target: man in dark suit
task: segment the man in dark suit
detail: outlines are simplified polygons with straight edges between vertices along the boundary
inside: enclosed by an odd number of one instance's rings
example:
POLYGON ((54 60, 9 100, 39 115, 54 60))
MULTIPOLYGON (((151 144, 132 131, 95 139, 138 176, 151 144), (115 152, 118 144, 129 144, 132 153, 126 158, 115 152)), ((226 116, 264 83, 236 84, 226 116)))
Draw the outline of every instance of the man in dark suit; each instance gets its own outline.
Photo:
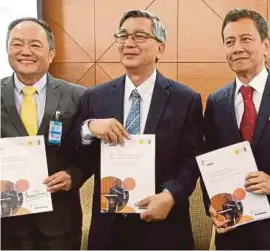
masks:
POLYGON ((158 18, 147 11, 136 10, 125 13, 120 22, 119 29, 115 35, 116 42, 118 46, 122 63, 126 70, 126 74, 105 84, 87 90, 82 100, 77 127, 72 134, 70 144, 77 145, 81 152, 81 158, 95 174, 95 185, 93 205, 92 221, 89 238, 89 249, 193 249, 193 239, 189 211, 189 203, 188 198, 194 190, 198 176, 198 171, 194 157, 199 153, 202 140, 202 105, 200 95, 184 85, 168 79, 156 70, 156 63, 162 55, 165 48, 166 32, 158 18), (146 211, 140 214, 100 214, 100 139, 106 143, 121 144, 134 132, 138 134, 155 134, 156 140, 156 194, 145 198, 138 202, 138 206, 145 207, 146 211), (130 121, 129 114, 133 114, 134 122, 130 121), (139 103, 141 108, 133 110, 139 103), (138 116, 134 116, 138 112, 138 116))
POLYGON ((21 194, 14 190, 13 185, 11 182, 7 182, 7 183, 5 186, 5 190, 1 192, 1 198, 2 216, 9 216, 13 214, 20 205, 21 207, 22 201, 22 199, 21 194))
MULTIPOLYGON (((210 151, 246 140, 250 142, 259 171, 249 173, 243 183, 245 183, 246 190, 255 194, 265 194, 270 200, 270 85, 270 77, 265 65, 264 55, 267 51, 269 47, 268 30, 267 23, 260 14, 250 10, 244 9, 230 11, 225 17, 222 28, 222 36, 227 60, 230 67, 236 74, 236 78, 234 82, 217 91, 209 96, 205 113, 205 131, 206 151, 210 151)), ((210 214, 217 231, 216 240, 216 249, 270 249, 270 240, 269 236, 270 226, 270 220, 268 219, 248 224, 235 229, 226 226, 229 224, 225 221, 221 222, 217 221, 217 212, 210 206, 210 214)), ((207 209, 210 201, 206 193, 204 193, 204 198, 207 209)))
POLYGON ((80 87, 52 77, 47 71, 55 55, 55 45, 54 36, 49 26, 43 21, 32 18, 23 18, 14 21, 9 25, 7 39, 7 47, 9 62, 14 71, 12 76, 1 80, 1 137, 15 137, 33 135, 44 135, 47 143, 50 120, 55 120, 56 110, 60 118, 63 127, 61 143, 56 145, 46 143, 46 151, 49 177, 44 182, 47 186, 48 191, 52 194, 53 211, 34 215, 11 217, 2 219, 1 244, 2 249, 80 249, 80 244, 82 220, 80 200, 78 190, 86 178, 81 170, 72 165, 65 152, 65 139, 77 110, 79 102, 85 88, 80 87), (30 99, 25 90, 34 90, 30 99), (25 105, 27 100, 31 112, 27 112, 25 105))
POLYGON ((116 206, 116 210, 119 207, 126 205, 126 203, 128 199, 127 193, 125 193, 129 191, 124 191, 124 190, 121 186, 121 181, 117 178, 116 177, 113 181, 113 187, 110 188, 109 194, 111 195, 115 195, 117 197, 113 198, 111 199, 113 199, 116 206))

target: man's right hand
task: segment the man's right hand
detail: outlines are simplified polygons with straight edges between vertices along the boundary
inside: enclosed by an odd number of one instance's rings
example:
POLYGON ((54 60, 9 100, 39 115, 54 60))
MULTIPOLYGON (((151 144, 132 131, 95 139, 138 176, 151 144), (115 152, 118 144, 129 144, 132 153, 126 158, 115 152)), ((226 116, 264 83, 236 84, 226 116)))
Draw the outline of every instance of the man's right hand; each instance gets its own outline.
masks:
POLYGON ((104 143, 119 144, 123 145, 124 143, 124 138, 129 139, 129 135, 128 133, 120 122, 113 118, 109 118, 111 119, 95 119, 88 122, 88 125, 89 129, 94 136, 104 141, 104 143))
POLYGON ((226 225, 230 222, 229 220, 225 220, 221 218, 222 216, 218 214, 216 210, 211 206, 210 205, 209 211, 211 219, 216 229, 217 233, 225 233, 234 229, 236 228, 233 226, 228 226, 226 225))

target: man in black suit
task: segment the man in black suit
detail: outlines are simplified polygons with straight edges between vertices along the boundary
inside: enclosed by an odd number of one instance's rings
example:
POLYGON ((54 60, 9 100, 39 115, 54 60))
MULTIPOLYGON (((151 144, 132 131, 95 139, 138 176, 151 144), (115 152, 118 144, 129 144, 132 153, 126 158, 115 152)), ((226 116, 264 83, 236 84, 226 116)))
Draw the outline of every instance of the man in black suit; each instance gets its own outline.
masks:
POLYGON ((113 182, 114 182, 113 187, 110 188, 109 194, 111 195, 115 195, 118 196, 114 199, 116 206, 116 208, 123 206, 125 204, 126 196, 124 189, 121 186, 121 181, 119 179, 115 178, 113 182))
POLYGON ((117 196, 118 197, 112 198, 116 203, 117 208, 125 206, 127 204, 129 197, 129 192, 124 190, 121 186, 121 180, 117 178, 116 177, 113 181, 113 187, 110 188, 109 194, 117 196))
POLYGON ((194 157, 199 153, 202 140, 202 105, 200 95, 184 85, 166 78, 156 70, 156 63, 161 57, 165 48, 166 32, 158 17, 146 11, 135 10, 126 12, 120 22, 119 29, 115 35, 115 40, 118 45, 121 61, 126 70, 126 74, 105 84, 97 86, 86 91, 81 104, 79 118, 70 143, 81 149, 81 158, 95 174, 95 189, 93 203, 92 221, 89 238, 89 249, 193 249, 194 246, 189 211, 189 203, 188 198, 194 190, 198 176, 198 170, 194 157), (106 143, 121 144, 134 132, 148 134, 156 134, 156 194, 145 198, 138 202, 138 206, 145 207, 146 211, 140 214, 116 215, 100 213, 100 139, 106 143), (136 110, 139 114, 134 121, 129 123, 129 115, 140 102, 140 109, 136 110))
POLYGON ((55 119, 55 115, 60 113, 60 118, 63 127, 61 143, 56 145, 46 144, 46 151, 49 177, 44 182, 47 186, 48 191, 52 193, 53 212, 49 212, 23 216, 10 217, 2 219, 1 244, 2 249, 80 249, 82 217, 79 193, 79 189, 86 178, 81 170, 72 165, 65 152, 65 139, 77 110, 84 88, 66 82, 51 76, 47 71, 55 55, 55 45, 54 36, 49 26, 43 21, 32 18, 22 18, 14 21, 9 25, 7 39, 7 49, 9 62, 14 71, 13 75, 1 80, 1 137, 15 137, 33 135, 44 135, 46 143, 48 140, 49 122, 55 119), (31 112, 27 112, 22 106, 27 98, 31 105, 31 112), (34 90, 29 98, 27 90, 34 90))
MULTIPOLYGON (((251 146, 259 171, 250 173, 243 182, 248 192, 267 195, 269 201, 270 199, 270 77, 265 65, 265 60, 264 56, 269 47, 268 29, 267 24, 262 16, 254 11, 245 9, 236 9, 229 12, 225 17, 222 28, 222 36, 227 60, 230 67, 236 74, 236 78, 234 82, 211 94, 208 99, 205 114, 205 131, 206 151, 210 151, 246 140, 250 142, 251 146)), ((216 240, 216 249, 270 249, 270 240, 269 236, 270 226, 270 220, 268 219, 248 224, 235 229, 226 226, 227 222, 219 222, 217 219, 217 212, 210 206, 210 214, 217 231, 216 240)), ((209 199, 206 193, 204 193, 205 204, 208 211, 209 199)))
POLYGON ((20 199, 22 199, 17 192, 13 189, 13 185, 11 182, 7 182, 5 190, 1 194, 1 202, 2 212, 2 216, 8 216, 12 215, 17 208, 22 204, 20 199))

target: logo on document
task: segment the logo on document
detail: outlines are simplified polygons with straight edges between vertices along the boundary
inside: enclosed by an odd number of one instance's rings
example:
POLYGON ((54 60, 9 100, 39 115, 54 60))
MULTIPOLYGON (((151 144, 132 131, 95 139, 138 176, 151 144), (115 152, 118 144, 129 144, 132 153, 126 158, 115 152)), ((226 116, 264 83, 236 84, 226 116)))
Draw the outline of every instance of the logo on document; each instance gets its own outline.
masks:
POLYGON ((147 144, 151 144, 151 139, 139 139, 138 144, 142 144, 140 145, 147 144))
POLYGON ((245 152, 247 151, 246 147, 241 147, 243 148, 238 148, 233 151, 233 154, 236 156, 238 156, 240 153, 245 152))

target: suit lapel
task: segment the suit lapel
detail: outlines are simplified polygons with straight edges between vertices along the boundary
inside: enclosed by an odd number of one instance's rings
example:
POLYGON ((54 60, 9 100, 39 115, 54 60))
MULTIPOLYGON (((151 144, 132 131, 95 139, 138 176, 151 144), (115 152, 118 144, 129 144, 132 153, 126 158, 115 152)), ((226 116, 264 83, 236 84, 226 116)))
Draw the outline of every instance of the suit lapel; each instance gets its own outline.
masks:
POLYGON ((49 121, 53 119, 62 95, 62 93, 60 85, 54 79, 49 73, 47 76, 48 77, 47 82, 46 105, 45 103, 45 106, 44 115, 40 126, 38 131, 38 135, 42 135, 47 133, 49 121))
POLYGON ((269 123, 270 115, 270 75, 269 73, 268 77, 263 95, 257 119, 256 125, 252 142, 252 145, 256 146, 261 138, 262 138, 264 130, 269 123))
POLYGON ((14 90, 14 81, 13 76, 3 82, 2 84, 4 85, 2 89, 2 96, 3 104, 7 111, 7 112, 10 116, 11 120, 21 136, 27 136, 28 134, 23 124, 19 114, 16 107, 15 103, 14 90))
POLYGON ((170 95, 169 87, 169 83, 167 79, 163 77, 158 71, 157 74, 155 86, 153 92, 152 98, 145 127, 144 134, 150 134, 155 133, 157 126, 162 114, 168 99, 170 95))
POLYGON ((114 81, 112 90, 109 96, 109 104, 108 109, 109 113, 108 116, 116 119, 121 123, 123 124, 123 104, 124 100, 125 80, 125 75, 121 76, 121 77, 114 81))
POLYGON ((232 134, 231 135, 234 143, 234 139, 239 139, 237 140, 242 141, 242 138, 238 128, 238 126, 236 118, 235 103, 235 96, 236 84, 235 82, 228 88, 228 92, 226 94, 227 96, 226 101, 227 99, 229 103, 228 104, 227 114, 225 118, 229 120, 227 121, 225 121, 224 125, 226 125, 229 121, 230 126, 231 127, 229 127, 232 134))

